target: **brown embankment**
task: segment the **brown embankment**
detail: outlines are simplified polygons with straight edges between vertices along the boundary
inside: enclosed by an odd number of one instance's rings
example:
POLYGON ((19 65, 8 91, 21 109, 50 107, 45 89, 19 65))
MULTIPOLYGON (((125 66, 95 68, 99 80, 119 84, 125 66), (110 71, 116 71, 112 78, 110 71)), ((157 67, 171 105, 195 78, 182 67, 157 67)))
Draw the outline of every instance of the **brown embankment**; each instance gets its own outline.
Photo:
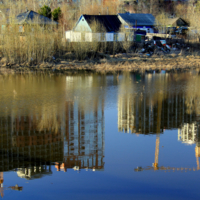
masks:
POLYGON ((118 54, 114 56, 109 55, 105 54, 99 54, 98 58, 88 59, 84 61, 80 61, 69 58, 69 55, 64 57, 55 59, 53 62, 44 62, 39 65, 34 65, 29 63, 25 63, 21 65, 17 65, 6 63, 2 63, 2 66, 0 68, 0 73, 27 73, 35 71, 42 72, 48 72, 65 73, 73 71, 77 72, 80 71, 89 71, 103 73, 110 73, 126 71, 134 72, 135 71, 143 72, 147 70, 147 71, 158 70, 165 70, 169 71, 174 70, 189 70, 193 69, 200 70, 200 56, 196 55, 184 55, 180 52, 178 53, 174 53, 163 55, 154 55, 150 57, 144 55, 140 55, 131 53, 125 54, 118 54))

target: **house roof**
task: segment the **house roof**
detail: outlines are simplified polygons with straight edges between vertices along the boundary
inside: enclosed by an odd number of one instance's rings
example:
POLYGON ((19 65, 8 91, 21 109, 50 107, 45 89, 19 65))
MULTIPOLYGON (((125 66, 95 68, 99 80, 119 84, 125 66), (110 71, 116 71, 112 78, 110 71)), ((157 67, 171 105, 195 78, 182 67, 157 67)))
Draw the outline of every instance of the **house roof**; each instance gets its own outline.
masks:
POLYGON ((16 16, 15 21, 14 23, 17 24, 45 24, 54 25, 58 24, 57 22, 50 19, 31 10, 23 13, 20 13, 20 14, 16 16))
POLYGON ((96 21, 102 25, 106 30, 106 32, 115 32, 119 31, 121 24, 120 20, 119 20, 117 15, 83 15, 88 24, 91 25, 92 22, 95 21, 96 21))
POLYGON ((188 23, 184 20, 182 18, 176 17, 178 18, 169 18, 167 21, 167 25, 175 25, 173 24, 177 23, 178 20, 180 20, 186 25, 188 25, 188 23))
POLYGON ((140 26, 151 26, 155 25, 155 17, 151 14, 135 13, 119 13, 118 15, 127 23, 132 26, 134 26, 136 23, 136 19, 137 21, 137 25, 140 26))
POLYGON ((174 24, 179 18, 178 17, 176 18, 170 18, 167 20, 167 24, 170 25, 174 24))

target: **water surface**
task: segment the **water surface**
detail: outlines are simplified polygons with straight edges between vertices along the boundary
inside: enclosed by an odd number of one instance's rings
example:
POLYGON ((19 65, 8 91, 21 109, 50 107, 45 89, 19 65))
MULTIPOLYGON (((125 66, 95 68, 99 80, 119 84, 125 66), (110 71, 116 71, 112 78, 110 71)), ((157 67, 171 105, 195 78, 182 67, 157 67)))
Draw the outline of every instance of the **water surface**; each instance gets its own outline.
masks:
POLYGON ((0 190, 1 196, 6 199, 122 199, 199 199, 200 169, 199 163, 200 151, 200 77, 196 72, 168 74, 163 71, 159 74, 144 74, 128 73, 112 75, 83 74, 69 75, 36 75, 32 74, 22 75, 0 75, 0 181, 1 185, 0 190))

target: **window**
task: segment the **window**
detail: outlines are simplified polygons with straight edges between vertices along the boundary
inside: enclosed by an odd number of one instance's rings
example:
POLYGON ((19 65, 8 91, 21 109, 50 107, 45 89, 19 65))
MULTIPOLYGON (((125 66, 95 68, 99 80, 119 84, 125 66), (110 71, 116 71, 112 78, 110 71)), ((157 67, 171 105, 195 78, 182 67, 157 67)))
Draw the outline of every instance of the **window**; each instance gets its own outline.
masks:
POLYGON ((23 25, 20 25, 19 28, 19 32, 24 32, 24 28, 23 25))

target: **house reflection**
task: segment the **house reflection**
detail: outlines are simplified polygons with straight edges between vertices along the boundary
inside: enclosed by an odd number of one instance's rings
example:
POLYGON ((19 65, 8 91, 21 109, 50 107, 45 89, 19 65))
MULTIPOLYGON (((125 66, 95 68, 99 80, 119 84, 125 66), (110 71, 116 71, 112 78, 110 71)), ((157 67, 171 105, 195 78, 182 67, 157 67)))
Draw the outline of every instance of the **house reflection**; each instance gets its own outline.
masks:
POLYGON ((85 169, 100 170, 104 169, 104 160, 103 162, 104 154, 104 91, 100 90, 96 90, 102 83, 98 81, 102 80, 94 76, 85 77, 83 76, 77 76, 73 77, 67 77, 67 84, 70 90, 73 88, 74 99, 70 101, 66 101, 65 106, 65 131, 64 154, 64 159, 62 163, 57 163, 56 167, 58 171, 60 170, 67 171, 67 168, 72 168, 75 170, 85 169), (77 96, 82 98, 80 99, 76 98, 77 96))
POLYGON ((199 158, 200 156, 200 124, 198 122, 194 122, 192 123, 184 123, 178 130, 178 140, 188 145, 196 144, 195 150, 195 154, 197 165, 197 170, 200 170, 199 158))
POLYGON ((156 134, 155 153, 155 160, 152 167, 145 167, 147 168, 139 167, 134 170, 136 171, 151 170, 166 170, 170 171, 181 170, 187 171, 194 170, 192 171, 200 170, 199 160, 200 154, 200 125, 199 121, 200 111, 200 93, 197 88, 200 83, 200 77, 186 73, 178 76, 174 75, 170 76, 167 74, 161 75, 149 74, 138 77, 137 74, 125 74, 120 81, 120 87, 118 95, 118 131, 120 132, 140 134, 156 134), (178 129, 178 140, 186 144, 196 144, 195 151, 197 166, 193 168, 175 167, 167 167, 163 166, 159 167, 158 162, 159 153, 160 135, 167 129, 178 129))
MULTIPOLYGON (((64 161, 61 166, 64 171, 68 168, 80 169, 83 168, 87 169, 100 170, 104 168, 104 163, 103 159, 104 157, 104 110, 102 102, 97 102, 93 110, 91 111, 85 112, 83 108, 77 106, 75 101, 72 105, 72 102, 66 102, 66 123, 65 136, 66 136, 64 152, 64 161)), ((57 164, 58 171, 61 167, 57 164)))
POLYGON ((41 178, 46 175, 50 175, 52 174, 51 165, 49 164, 50 165, 35 166, 24 168, 19 168, 17 169, 17 173, 18 177, 23 178, 30 180, 33 179, 37 179, 41 178))
MULTIPOLYGON (((76 76, 66 79, 57 81, 57 78, 44 77, 44 82, 48 82, 47 91, 41 88, 37 77, 31 76, 27 78, 20 76, 22 86, 15 88, 14 96, 11 92, 11 105, 7 102, 2 100, 0 118, 0 173, 7 171, 14 170, 20 178, 25 178, 29 180, 41 178, 52 174, 52 166, 54 164, 57 169, 67 171, 67 168, 72 168, 76 170, 85 169, 100 170, 104 170, 104 91, 102 88, 104 82, 101 78, 93 76, 76 76), (30 91, 32 89, 31 84, 38 88, 39 95, 36 88, 33 94, 37 93, 35 98, 30 91), (49 100, 53 93, 56 93, 58 87, 59 95, 49 100), (24 94, 21 90, 25 90, 25 86, 29 87, 28 94, 24 94), (40 93, 46 93, 45 98, 41 98, 40 93), (8 108, 5 112, 6 105, 8 108)), ((11 78, 5 78, 4 83, 10 92, 14 86, 9 82, 11 78)), ((3 91, 0 91, 1 95, 4 95, 3 91)), ((18 187, 11 186, 15 189, 18 187)))
POLYGON ((183 123, 190 123, 195 121, 196 117, 196 112, 188 112, 187 94, 184 87, 183 83, 185 79, 185 75, 178 81, 171 77, 167 75, 155 75, 149 74, 144 76, 140 78, 140 84, 137 84, 136 75, 126 74, 128 75, 124 76, 120 83, 120 87, 118 97, 118 132, 129 132, 139 134, 154 134, 163 133, 163 129, 173 129, 181 127, 183 123), (130 88, 128 90, 125 88, 130 88))

